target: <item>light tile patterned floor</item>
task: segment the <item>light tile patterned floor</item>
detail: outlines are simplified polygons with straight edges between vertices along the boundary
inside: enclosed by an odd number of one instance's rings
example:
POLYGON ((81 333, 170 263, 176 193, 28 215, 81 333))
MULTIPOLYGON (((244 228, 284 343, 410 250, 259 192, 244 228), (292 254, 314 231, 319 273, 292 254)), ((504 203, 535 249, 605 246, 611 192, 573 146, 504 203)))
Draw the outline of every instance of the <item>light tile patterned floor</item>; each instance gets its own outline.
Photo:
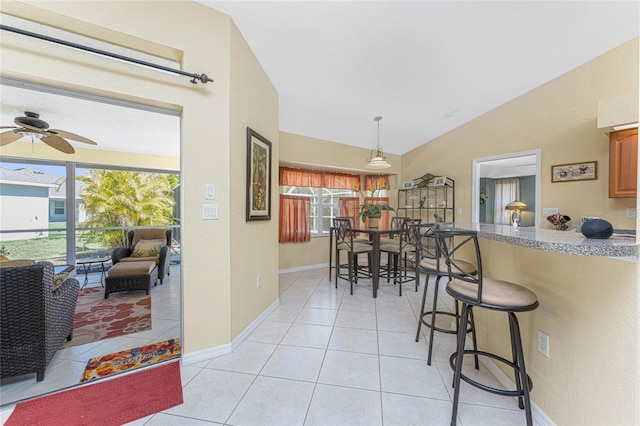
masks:
MULTIPOLYGON (((451 385, 452 373, 447 361, 455 346, 454 336, 436 333, 432 366, 426 365, 428 329, 423 328, 419 342, 414 342, 423 287, 416 294, 411 286, 405 286, 402 298, 393 285, 382 281, 377 300, 372 298, 370 281, 360 280, 351 296, 344 281, 337 288, 329 281, 327 268, 280 275, 280 306, 231 354, 182 368, 184 404, 134 422, 129 425, 202 425, 207 424, 254 425, 445 425, 450 423, 452 390, 451 385)), ((458 419, 460 426, 525 424, 524 412, 518 409, 515 399, 495 396, 463 384, 458 419)), ((479 373, 470 368, 468 374, 476 374, 499 387, 497 380, 482 365, 479 373)), ((441 289, 439 309, 449 309, 451 298, 441 289)))

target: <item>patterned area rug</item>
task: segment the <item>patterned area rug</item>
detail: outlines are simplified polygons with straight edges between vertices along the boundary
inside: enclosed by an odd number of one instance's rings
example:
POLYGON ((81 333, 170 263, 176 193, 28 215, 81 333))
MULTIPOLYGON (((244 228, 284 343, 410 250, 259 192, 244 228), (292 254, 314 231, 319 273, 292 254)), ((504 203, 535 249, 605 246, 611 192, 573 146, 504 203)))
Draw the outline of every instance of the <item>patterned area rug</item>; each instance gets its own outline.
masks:
POLYGON ((181 350, 179 338, 169 340, 93 358, 89 361, 81 378, 79 383, 103 378, 107 376, 142 367, 179 357, 181 350))
POLYGON ((111 294, 108 299, 104 300, 104 289, 94 287, 80 290, 74 320, 73 338, 70 342, 64 341, 62 348, 80 345, 108 338, 134 333, 151 329, 151 297, 139 292, 122 292, 111 294))

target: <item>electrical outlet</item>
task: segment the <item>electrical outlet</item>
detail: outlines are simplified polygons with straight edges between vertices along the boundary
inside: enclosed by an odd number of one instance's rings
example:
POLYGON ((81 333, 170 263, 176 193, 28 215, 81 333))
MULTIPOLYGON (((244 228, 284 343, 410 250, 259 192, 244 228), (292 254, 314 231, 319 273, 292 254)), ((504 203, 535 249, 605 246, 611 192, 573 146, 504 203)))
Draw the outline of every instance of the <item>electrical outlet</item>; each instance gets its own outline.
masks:
POLYGON ((258 275, 257 278, 257 288, 260 288, 261 286, 261 275, 258 275))
POLYGON ((549 336, 545 333, 540 330, 538 330, 538 351, 546 357, 549 358, 549 336))

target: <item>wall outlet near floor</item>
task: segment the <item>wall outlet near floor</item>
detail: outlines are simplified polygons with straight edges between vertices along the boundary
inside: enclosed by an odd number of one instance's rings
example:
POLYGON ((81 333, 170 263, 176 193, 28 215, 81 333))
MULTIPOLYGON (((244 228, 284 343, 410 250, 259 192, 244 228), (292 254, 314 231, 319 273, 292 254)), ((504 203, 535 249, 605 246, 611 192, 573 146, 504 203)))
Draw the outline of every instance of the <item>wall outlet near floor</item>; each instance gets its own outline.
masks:
POLYGON ((257 288, 260 288, 261 286, 261 275, 258 275, 257 278, 256 282, 257 286, 257 288))
POLYGON ((542 354, 548 358, 549 358, 549 336, 545 333, 540 330, 538 330, 538 351, 542 354))

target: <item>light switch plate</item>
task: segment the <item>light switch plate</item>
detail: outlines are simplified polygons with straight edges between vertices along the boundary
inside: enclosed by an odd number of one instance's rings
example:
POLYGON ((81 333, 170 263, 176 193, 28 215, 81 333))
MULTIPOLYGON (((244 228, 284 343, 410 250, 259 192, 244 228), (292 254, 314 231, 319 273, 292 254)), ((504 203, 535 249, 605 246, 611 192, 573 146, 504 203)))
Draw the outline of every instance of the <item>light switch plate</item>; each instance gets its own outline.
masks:
POLYGON ((213 220, 218 219, 218 205, 216 204, 203 204, 202 207, 202 219, 209 220, 213 220))
POLYGON ((205 199, 215 199, 216 195, 216 188, 215 184, 205 184, 205 199))

